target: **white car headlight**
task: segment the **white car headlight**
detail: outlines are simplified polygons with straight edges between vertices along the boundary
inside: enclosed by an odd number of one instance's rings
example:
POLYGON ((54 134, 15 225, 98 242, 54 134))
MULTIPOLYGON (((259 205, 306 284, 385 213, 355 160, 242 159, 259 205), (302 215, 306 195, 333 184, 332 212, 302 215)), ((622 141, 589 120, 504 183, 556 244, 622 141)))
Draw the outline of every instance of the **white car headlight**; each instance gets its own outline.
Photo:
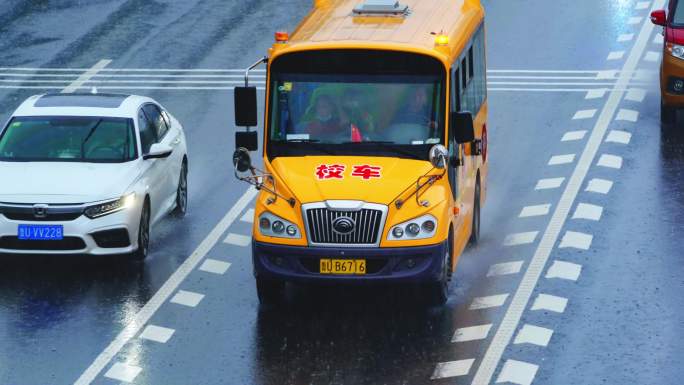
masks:
POLYGON ((671 55, 680 59, 684 59, 684 46, 679 45, 671 43, 666 43, 666 48, 667 52, 671 55))
POLYGON ((135 195, 136 194, 132 193, 117 199, 101 203, 87 207, 84 212, 87 217, 93 219, 110 214, 132 207, 135 201, 135 195))
POLYGON ((435 235, 437 227, 437 221, 435 217, 429 214, 427 214, 420 217, 395 225, 391 229, 387 238, 389 240, 403 240, 424 239, 432 237, 435 235))
POLYGON ((283 238, 297 239, 301 238, 301 233, 297 225, 291 222, 270 213, 264 212, 259 217, 258 223, 261 234, 267 236, 283 238))

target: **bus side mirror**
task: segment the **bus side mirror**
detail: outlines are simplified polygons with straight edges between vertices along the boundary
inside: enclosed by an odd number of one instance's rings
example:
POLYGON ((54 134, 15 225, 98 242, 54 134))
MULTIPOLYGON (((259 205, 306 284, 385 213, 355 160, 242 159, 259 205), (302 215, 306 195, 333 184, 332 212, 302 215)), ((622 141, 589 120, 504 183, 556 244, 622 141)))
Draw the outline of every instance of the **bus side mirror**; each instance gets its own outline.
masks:
POLYGON ((474 127, 472 114, 469 112, 453 112, 451 115, 451 124, 450 128, 451 134, 455 141, 460 144, 465 143, 473 142, 475 139, 474 127))
POLYGON ((666 14, 665 10, 656 10, 651 13, 650 18, 652 23, 656 25, 662 26, 666 26, 666 14))
POLYGON ((257 92, 256 87, 251 87, 234 87, 234 105, 235 125, 239 127, 257 127, 257 92))
POLYGON ((235 169, 239 172, 245 172, 252 169, 251 157, 247 149, 243 148, 238 148, 233 155, 233 162, 235 169))
POLYGON ((250 131, 242 132, 244 131, 239 131, 235 133, 235 148, 240 149, 238 148, 243 148, 249 151, 256 151, 258 148, 258 135, 256 131, 250 131))

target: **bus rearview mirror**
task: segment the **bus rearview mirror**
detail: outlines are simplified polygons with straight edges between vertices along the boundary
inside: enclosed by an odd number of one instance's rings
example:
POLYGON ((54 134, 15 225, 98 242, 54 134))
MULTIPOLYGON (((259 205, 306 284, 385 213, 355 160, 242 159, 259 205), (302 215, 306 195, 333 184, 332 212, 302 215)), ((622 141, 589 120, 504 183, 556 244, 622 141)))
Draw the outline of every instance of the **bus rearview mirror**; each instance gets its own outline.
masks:
POLYGON ((256 87, 247 86, 249 87, 234 87, 234 105, 235 125, 239 127, 257 127, 257 92, 256 87))
POLYGON ((458 144, 464 143, 468 143, 474 141, 475 139, 474 127, 472 114, 469 112, 453 112, 451 118, 451 132, 454 139, 458 144))
POLYGON ((233 155, 233 162, 235 169, 239 172, 246 172, 252 168, 251 158, 249 153, 247 149, 243 148, 238 148, 233 155))

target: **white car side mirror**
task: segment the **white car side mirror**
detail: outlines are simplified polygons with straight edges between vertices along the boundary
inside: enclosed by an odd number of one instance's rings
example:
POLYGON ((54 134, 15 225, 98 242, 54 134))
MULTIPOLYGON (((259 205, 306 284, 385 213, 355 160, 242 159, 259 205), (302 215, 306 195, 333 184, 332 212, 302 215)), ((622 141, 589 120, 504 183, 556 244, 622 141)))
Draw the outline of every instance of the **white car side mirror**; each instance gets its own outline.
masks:
POLYGON ((173 150, 171 146, 164 144, 158 143, 154 143, 150 148, 149 152, 142 156, 144 160, 150 159, 154 159, 167 158, 172 154, 173 150))

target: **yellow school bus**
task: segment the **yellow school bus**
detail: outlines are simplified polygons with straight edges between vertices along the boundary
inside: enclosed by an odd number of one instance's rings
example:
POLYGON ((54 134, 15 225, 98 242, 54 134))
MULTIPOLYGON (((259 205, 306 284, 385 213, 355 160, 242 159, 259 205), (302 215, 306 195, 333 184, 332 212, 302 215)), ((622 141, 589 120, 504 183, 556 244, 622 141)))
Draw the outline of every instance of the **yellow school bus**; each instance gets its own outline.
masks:
POLYGON ((431 304, 443 304, 448 298, 448 285, 465 245, 479 241, 480 209, 485 199, 487 168, 487 104, 484 11, 479 0, 315 0, 312 10, 292 33, 278 32, 268 55, 246 70, 245 87, 235 87, 235 125, 247 129, 236 132, 235 173, 240 179, 255 185, 260 191, 255 204, 252 251, 257 290, 261 304, 279 301, 286 282, 326 282, 336 284, 391 282, 420 286, 422 299, 431 304), (249 84, 249 72, 261 64, 266 64, 265 111, 262 152, 263 166, 254 167, 249 154, 257 149, 257 106, 257 89, 249 84))

